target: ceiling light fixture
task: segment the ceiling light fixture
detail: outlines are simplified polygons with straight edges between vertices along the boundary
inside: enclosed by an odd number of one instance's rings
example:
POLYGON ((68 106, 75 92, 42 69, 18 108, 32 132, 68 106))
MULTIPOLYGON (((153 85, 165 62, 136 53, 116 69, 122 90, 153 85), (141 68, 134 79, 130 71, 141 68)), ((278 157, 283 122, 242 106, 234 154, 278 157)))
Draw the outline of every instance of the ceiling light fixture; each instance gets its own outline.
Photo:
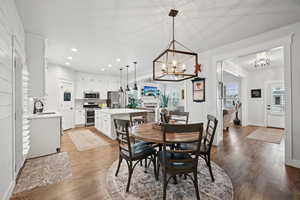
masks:
POLYGON ((122 70, 123 71, 122 67, 121 69, 120 67, 120 87, 119 92, 124 92, 123 89, 122 85, 123 83, 122 79, 123 79, 122 75, 123 76, 122 70))
POLYGON ((105 71, 105 69, 103 68, 100 70, 105 71))
POLYGON ((70 56, 66 58, 69 60, 71 60, 74 59, 70 56))
POLYGON ((129 85, 128 82, 128 75, 129 65, 126 66, 127 70, 127 83, 126 90, 127 92, 130 91, 129 85))
POLYGON ((79 50, 75 48, 71 48, 72 53, 73 52, 77 52, 79 50))
POLYGON ((109 63, 108 67, 112 67, 111 63, 110 65, 109 63))
POLYGON ((265 52, 261 52, 256 54, 256 58, 254 62, 254 67, 257 68, 261 67, 262 68, 270 65, 271 64, 271 60, 268 52, 264 51, 265 52))
POLYGON ((119 58, 117 58, 116 61, 119 62, 122 60, 119 58))
POLYGON ((175 18, 178 14, 178 10, 171 9, 168 16, 172 17, 172 40, 169 45, 167 49, 163 51, 160 55, 153 60, 153 80, 158 81, 180 81, 192 78, 198 76, 198 72, 200 72, 200 66, 198 63, 198 54, 189 49, 182 44, 175 40, 175 18), (191 66, 194 67, 193 73, 189 74, 185 72, 189 69, 187 69, 187 66, 191 66))
POLYGON ((70 64, 71 63, 67 62, 64 64, 69 66, 70 64))
POLYGON ((133 91, 134 90, 138 90, 136 78, 136 66, 137 62, 135 62, 137 61, 133 62, 134 66, 134 82, 135 80, 134 85, 133 91))

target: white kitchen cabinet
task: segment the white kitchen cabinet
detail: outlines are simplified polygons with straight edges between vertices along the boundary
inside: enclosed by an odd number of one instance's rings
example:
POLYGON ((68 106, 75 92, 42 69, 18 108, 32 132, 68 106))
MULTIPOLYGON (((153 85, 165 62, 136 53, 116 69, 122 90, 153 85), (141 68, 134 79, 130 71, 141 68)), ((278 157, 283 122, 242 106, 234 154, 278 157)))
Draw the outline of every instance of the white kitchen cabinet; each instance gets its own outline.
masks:
POLYGON ((85 123, 85 110, 83 109, 79 109, 81 110, 76 110, 75 113, 75 125, 77 126, 84 125, 85 123))
POLYGON ((98 130, 100 130, 100 122, 99 118, 100 114, 98 110, 96 110, 95 113, 95 128, 98 130))
POLYGON ((107 92, 110 91, 117 91, 119 88, 119 83, 117 78, 115 77, 106 76, 98 75, 94 75, 83 73, 79 73, 79 71, 76 75, 76 98, 78 99, 82 99, 83 97, 83 93, 86 91, 90 91, 99 92, 100 94, 100 99, 107 99, 107 92))
POLYGON ((32 97, 44 97, 45 95, 45 83, 46 63, 45 56, 46 44, 46 40, 40 36, 34 34, 28 33, 26 33, 26 51, 28 70, 30 77, 29 83, 30 85, 29 96, 32 97))
POLYGON ((59 114, 51 114, 47 115, 33 115, 28 118, 32 121, 30 122, 31 140, 31 144, 28 157, 31 158, 43 156, 55 153, 60 151, 61 146, 62 120, 62 116, 59 114))

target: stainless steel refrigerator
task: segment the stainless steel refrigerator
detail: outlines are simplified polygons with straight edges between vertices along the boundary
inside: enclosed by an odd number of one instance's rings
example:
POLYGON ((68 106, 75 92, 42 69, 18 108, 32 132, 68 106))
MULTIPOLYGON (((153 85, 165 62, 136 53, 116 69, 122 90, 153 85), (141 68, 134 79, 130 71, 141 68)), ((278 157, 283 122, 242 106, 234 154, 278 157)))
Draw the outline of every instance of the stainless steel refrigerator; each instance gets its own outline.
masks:
POLYGON ((125 106, 125 94, 121 92, 117 91, 108 91, 107 96, 107 107, 112 108, 124 108, 125 106))

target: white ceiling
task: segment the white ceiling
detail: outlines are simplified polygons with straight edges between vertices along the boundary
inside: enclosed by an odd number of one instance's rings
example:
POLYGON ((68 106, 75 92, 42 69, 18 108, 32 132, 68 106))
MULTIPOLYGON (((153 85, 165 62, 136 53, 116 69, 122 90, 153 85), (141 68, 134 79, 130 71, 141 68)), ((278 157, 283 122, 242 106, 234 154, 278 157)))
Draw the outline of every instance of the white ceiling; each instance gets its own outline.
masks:
POLYGON ((77 70, 98 73, 119 73, 118 68, 136 61, 138 62, 138 74, 152 73, 152 61, 167 45, 171 37, 171 20, 168 14, 170 8, 180 9, 180 13, 176 19, 176 39, 190 48, 198 52, 229 43, 289 24, 300 21, 300 0, 197 0, 105 0, 15 0, 26 31, 42 35, 48 39, 48 47, 47 56, 50 61, 61 64, 66 64, 68 56, 72 56, 71 67, 77 70), (70 52, 73 47, 78 48, 78 53, 70 52), (121 62, 117 63, 115 58, 120 58, 121 62), (113 64, 110 69, 107 64, 113 64), (105 67, 105 72, 100 70, 105 67))

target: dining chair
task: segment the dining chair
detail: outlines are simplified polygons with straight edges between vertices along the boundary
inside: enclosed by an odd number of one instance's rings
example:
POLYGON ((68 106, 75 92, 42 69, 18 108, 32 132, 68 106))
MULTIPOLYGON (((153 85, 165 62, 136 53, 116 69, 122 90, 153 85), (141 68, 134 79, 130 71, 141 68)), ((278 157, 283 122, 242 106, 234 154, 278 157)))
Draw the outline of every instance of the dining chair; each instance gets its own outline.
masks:
MULTIPOLYGON (((203 123, 196 124, 163 124, 163 146, 162 150, 158 154, 158 167, 156 175, 156 179, 158 180, 158 177, 160 166, 162 167, 163 177, 163 199, 166 200, 166 191, 168 183, 171 178, 175 178, 177 174, 178 175, 182 175, 189 176, 193 182, 195 188, 196 196, 198 200, 200 199, 198 185, 197 171, 198 165, 198 159, 200 151, 201 145, 202 136, 203 128, 203 123), (167 144, 172 144, 173 142, 167 140, 167 135, 177 133, 181 134, 189 133, 193 133, 191 132, 197 133, 198 137, 194 141, 190 141, 190 143, 194 143, 197 147, 197 149, 186 150, 176 149, 171 149, 167 148, 167 144), (167 174, 169 174, 168 180, 167 178, 167 174), (193 176, 190 175, 192 172, 193 176)), ((178 143, 178 141, 175 142, 178 143)))
POLYGON ((154 174, 156 177, 156 150, 150 146, 144 143, 138 143, 132 144, 131 141, 129 133, 130 122, 129 120, 115 119, 114 118, 114 123, 117 136, 117 140, 119 145, 119 160, 117 170, 115 174, 117 177, 123 158, 126 162, 128 167, 128 180, 126 190, 126 192, 128 192, 130 187, 130 183, 133 171, 138 163, 147 158, 153 163, 154 170, 154 174))
POLYGON ((169 112, 170 120, 175 120, 177 122, 184 122, 186 124, 188 123, 189 117, 189 112, 172 111, 171 111, 169 112))
MULTIPOLYGON (((217 127, 218 123, 218 121, 215 117, 211 115, 207 115, 207 121, 206 130, 203 136, 203 138, 199 156, 204 159, 208 167, 210 174, 212 182, 214 182, 215 179, 214 178, 211 165, 211 151, 213 142, 217 127)), ((196 146, 193 144, 181 144, 180 147, 181 150, 192 149, 196 149, 196 146)))
POLYGON ((147 121, 147 114, 145 113, 130 113, 130 121, 131 125, 136 125, 140 124, 148 122, 147 121))

